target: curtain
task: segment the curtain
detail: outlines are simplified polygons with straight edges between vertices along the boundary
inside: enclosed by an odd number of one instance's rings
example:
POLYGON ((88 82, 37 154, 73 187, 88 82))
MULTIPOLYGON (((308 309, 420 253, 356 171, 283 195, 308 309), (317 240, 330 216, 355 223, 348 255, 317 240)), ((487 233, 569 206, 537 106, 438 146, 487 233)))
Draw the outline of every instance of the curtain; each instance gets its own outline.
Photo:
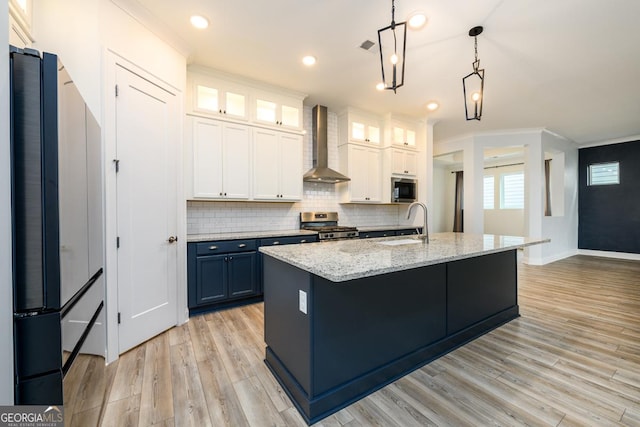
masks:
POLYGON ((551 198, 550 185, 551 163, 551 159, 546 159, 545 162, 545 205, 544 216, 552 216, 551 207, 551 198))
POLYGON ((456 171, 455 174, 455 196, 454 219, 453 232, 463 232, 463 197, 464 193, 463 186, 463 171, 456 171))

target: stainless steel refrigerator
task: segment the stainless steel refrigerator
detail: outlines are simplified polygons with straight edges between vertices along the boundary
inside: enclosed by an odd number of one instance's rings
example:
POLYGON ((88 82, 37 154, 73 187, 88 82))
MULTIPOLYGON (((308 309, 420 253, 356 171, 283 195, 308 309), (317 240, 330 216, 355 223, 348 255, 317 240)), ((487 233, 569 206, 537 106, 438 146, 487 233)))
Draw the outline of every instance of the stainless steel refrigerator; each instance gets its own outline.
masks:
MULTIPOLYGON (((91 358, 94 367, 104 370, 105 342, 104 302, 103 187, 101 129, 86 105, 69 73, 55 55, 10 46, 11 114, 11 148, 14 321, 14 379, 16 404, 70 405, 86 372, 73 372, 75 366, 87 370, 87 362, 77 363, 84 357, 91 358), (74 390, 66 390, 63 386, 68 376, 74 376, 74 390)), ((82 386, 83 400, 91 393, 104 394, 103 383, 92 370, 93 379, 82 386)))

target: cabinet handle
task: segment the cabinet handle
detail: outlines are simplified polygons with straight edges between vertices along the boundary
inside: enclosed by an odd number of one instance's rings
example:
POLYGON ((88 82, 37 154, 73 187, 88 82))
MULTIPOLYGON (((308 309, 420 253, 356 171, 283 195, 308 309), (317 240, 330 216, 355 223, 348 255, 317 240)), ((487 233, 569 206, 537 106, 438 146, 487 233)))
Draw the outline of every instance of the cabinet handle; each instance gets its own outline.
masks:
POLYGON ((278 245, 281 243, 279 241, 275 241, 274 240, 273 245, 278 245))
POLYGON ((224 260, 226 262, 228 262, 228 257, 225 257, 224 260))
POLYGON ((224 196, 227 196, 227 193, 225 191, 224 196))
POLYGON ((238 244, 238 248, 242 248, 246 247, 246 244, 238 244))
POLYGON ((232 261, 233 259, 233 258, 231 255, 229 258, 229 261, 232 261))
POLYGON ((404 142, 404 145, 409 145, 408 142, 404 142))
POLYGON ((222 114, 222 109, 219 109, 219 113, 222 114))
POLYGON ((218 247, 213 245, 211 246, 209 246, 209 250, 214 250, 218 249, 218 247))
POLYGON ((306 243, 307 241, 308 240, 304 239, 299 242, 301 243, 306 243))
POLYGON ((176 236, 171 236, 166 240, 170 243, 173 243, 178 241, 178 237, 176 236))
POLYGON ((219 195, 222 196, 223 194, 224 193, 220 192, 219 195))

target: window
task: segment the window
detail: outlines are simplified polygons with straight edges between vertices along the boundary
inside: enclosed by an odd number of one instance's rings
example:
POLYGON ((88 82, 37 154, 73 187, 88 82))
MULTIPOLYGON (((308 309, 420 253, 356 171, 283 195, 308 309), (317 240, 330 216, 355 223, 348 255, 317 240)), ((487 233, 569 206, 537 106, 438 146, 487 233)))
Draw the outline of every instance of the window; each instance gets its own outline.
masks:
POLYGON ((610 163, 591 164, 588 168, 588 186, 597 185, 604 185, 619 184, 619 162, 608 162, 610 163))
POLYGON ((516 172, 518 173, 501 174, 501 203, 500 205, 501 209, 524 209, 524 172, 516 172))
POLYGON ((490 175, 488 176, 484 176, 483 183, 483 209, 494 209, 495 207, 494 196, 495 192, 494 187, 494 176, 490 175))

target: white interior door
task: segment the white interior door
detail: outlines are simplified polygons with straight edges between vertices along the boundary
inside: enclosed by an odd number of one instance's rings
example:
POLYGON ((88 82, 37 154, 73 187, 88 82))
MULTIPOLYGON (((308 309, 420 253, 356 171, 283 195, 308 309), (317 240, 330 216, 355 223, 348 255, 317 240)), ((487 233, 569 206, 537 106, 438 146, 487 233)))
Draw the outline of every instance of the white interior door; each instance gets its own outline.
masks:
POLYGON ((177 293, 177 244, 170 238, 177 235, 177 180, 178 138, 174 112, 177 107, 176 96, 118 65, 116 73, 117 92, 116 105, 116 145, 118 169, 116 181, 117 201, 117 231, 119 242, 117 262, 119 329, 119 352, 122 353, 173 326, 177 323, 176 297, 177 293))

